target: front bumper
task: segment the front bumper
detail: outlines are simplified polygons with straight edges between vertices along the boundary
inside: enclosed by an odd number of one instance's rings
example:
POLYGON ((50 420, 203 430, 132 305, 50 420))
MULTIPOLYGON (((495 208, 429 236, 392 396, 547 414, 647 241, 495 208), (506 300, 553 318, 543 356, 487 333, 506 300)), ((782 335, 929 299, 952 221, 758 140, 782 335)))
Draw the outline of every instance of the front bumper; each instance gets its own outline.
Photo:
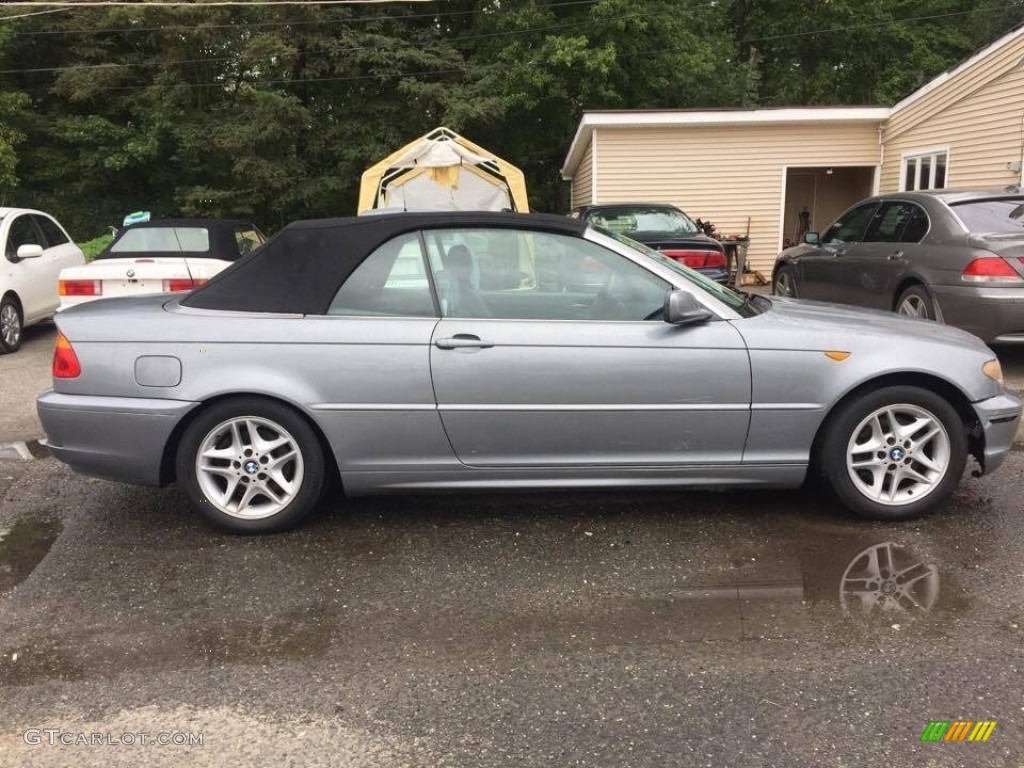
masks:
POLYGON ((973 406, 981 427, 984 441, 984 451, 982 459, 983 472, 987 474, 998 468, 1005 460, 1014 443, 1021 419, 1022 400, 1014 394, 1005 392, 998 396, 974 403, 973 406))
POLYGON ((37 398, 37 409, 51 452, 57 458, 83 474, 124 482, 154 486, 161 484, 161 466, 166 445, 174 428, 198 403, 171 400, 73 395, 61 394, 48 389, 37 398))
POLYGON ((991 344, 1024 343, 1024 288, 1012 287, 997 287, 980 285, 938 286, 932 288, 944 322, 971 332, 991 344))

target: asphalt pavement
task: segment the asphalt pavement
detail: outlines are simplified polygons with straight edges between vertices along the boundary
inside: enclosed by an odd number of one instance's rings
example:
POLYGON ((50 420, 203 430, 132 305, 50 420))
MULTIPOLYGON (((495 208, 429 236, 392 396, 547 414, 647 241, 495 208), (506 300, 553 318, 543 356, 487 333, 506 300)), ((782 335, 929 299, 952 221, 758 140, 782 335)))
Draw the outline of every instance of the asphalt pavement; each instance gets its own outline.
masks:
POLYGON ((949 509, 919 521, 887 525, 852 520, 816 494, 775 492, 386 497, 329 503, 299 531, 257 539, 212 532, 191 513, 177 491, 135 488, 77 477, 52 460, 5 464, 0 561, 0 766, 270 765, 335 766, 1018 766, 1024 764, 1024 703, 1019 690, 1024 658, 1024 592, 1020 490, 1024 455, 1016 451, 999 474, 965 482, 949 509), (921 743, 930 721, 996 721, 985 743, 921 743), (872 563, 912 575, 910 593, 898 599, 878 581, 870 585, 872 563), (202 737, 202 746, 155 746, 160 733, 202 737), (94 735, 134 744, 58 745, 94 735))

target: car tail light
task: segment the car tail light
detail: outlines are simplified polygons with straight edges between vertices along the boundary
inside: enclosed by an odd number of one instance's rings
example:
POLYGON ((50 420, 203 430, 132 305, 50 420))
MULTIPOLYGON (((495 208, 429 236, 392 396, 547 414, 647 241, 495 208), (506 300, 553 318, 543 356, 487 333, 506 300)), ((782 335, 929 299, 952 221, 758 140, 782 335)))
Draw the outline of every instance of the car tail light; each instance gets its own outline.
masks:
POLYGON ((102 295, 102 282, 98 280, 59 280, 59 294, 62 296, 97 296, 102 295))
POLYGON ((58 332, 56 342, 52 367, 52 374, 54 378, 69 379, 78 377, 81 373, 81 367, 76 354, 70 342, 62 332, 58 332))
POLYGON ((687 266, 694 269, 715 266, 724 266, 724 257, 718 251, 702 250, 667 249, 660 252, 665 256, 674 260, 681 261, 687 266), (714 260, 716 256, 719 263, 714 263, 708 264, 709 260, 714 260))
POLYGON ((189 291, 207 282, 207 279, 178 278, 180 279, 167 279, 163 280, 163 292, 176 292, 189 291))
POLYGON ((717 251, 708 252, 704 267, 708 268, 726 268, 726 261, 724 253, 717 251))
POLYGON ((1024 280, 1024 279, 1005 258, 994 255, 977 258, 970 262, 961 274, 962 280, 969 282, 1014 282, 1024 280))

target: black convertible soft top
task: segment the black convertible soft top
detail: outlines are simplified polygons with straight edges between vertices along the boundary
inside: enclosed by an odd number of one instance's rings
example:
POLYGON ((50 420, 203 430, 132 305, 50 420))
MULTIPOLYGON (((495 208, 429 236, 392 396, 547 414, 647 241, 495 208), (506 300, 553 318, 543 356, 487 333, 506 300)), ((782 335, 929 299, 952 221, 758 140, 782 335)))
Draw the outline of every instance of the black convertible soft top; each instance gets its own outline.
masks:
POLYGON ((443 213, 400 213, 305 221, 290 224, 260 248, 244 257, 183 299, 183 306, 205 309, 304 314, 324 314, 340 285, 378 246, 401 234, 422 229, 453 228, 510 228, 578 234, 587 227, 584 223, 561 216, 542 214, 471 212, 447 212, 443 213))
POLYGON ((213 258, 230 261, 236 260, 241 256, 235 230, 255 229, 253 224, 244 220, 234 219, 179 218, 181 219, 156 219, 131 225, 121 230, 115 238, 95 259, 113 258, 182 256, 183 252, 179 249, 168 251, 136 250, 113 250, 129 232, 143 229, 198 228, 206 229, 208 234, 208 247, 206 251, 188 251, 183 254, 191 258, 213 258))

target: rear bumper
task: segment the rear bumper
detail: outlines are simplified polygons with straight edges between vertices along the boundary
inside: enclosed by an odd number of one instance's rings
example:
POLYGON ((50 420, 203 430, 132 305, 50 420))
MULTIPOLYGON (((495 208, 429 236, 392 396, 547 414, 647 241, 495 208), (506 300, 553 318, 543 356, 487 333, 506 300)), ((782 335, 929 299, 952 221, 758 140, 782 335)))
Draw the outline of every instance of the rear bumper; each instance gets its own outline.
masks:
POLYGON ((51 452, 57 458, 83 474, 124 482, 155 486, 161 483, 161 465, 166 444, 174 428, 198 403, 169 400, 69 395, 47 390, 37 398, 37 409, 51 452))
POLYGON ((944 286, 938 285, 931 288, 938 303, 944 322, 964 329, 980 337, 988 343, 1024 343, 1024 287, 999 287, 970 285, 956 286, 944 286))
POLYGON ((983 468, 985 473, 991 472, 999 467, 1005 460, 1014 443, 1020 423, 1022 400, 1014 394, 1006 393, 973 404, 983 432, 984 442, 984 453, 983 468))
POLYGON ((696 271, 717 282, 724 284, 727 282, 729 274, 727 270, 723 268, 710 268, 706 269, 702 268, 697 268, 696 271))

